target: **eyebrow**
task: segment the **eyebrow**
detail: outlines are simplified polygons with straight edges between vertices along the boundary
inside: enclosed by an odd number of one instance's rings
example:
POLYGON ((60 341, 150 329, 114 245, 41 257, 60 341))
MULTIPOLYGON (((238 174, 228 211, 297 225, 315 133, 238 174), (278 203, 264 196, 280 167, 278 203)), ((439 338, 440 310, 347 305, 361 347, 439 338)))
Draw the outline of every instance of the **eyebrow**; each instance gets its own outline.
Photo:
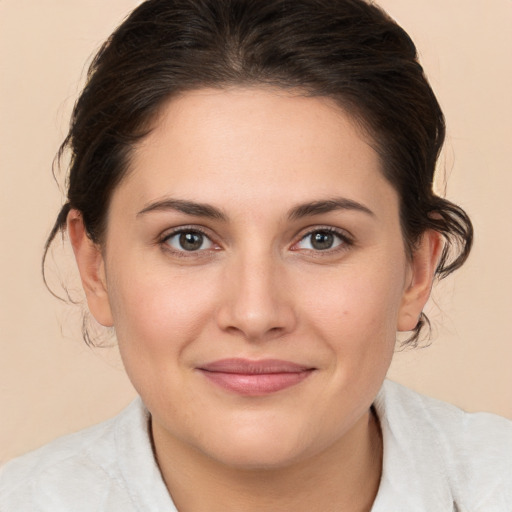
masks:
POLYGON ((355 210, 369 215, 373 217, 375 216, 374 212, 359 202, 346 198, 339 197, 326 200, 320 200, 301 204, 293 208, 289 213, 289 218, 292 220, 297 220, 308 216, 312 216, 327 213, 338 210, 355 210))
MULTIPOLYGON (((150 203, 137 213, 137 217, 150 212, 174 210, 189 215, 223 221, 228 221, 227 215, 219 209, 209 204, 185 200, 168 198, 150 203)), ((323 214, 338 210, 355 210, 372 216, 376 215, 369 208, 358 202, 347 198, 340 197, 324 200, 319 200, 300 204, 294 207, 289 212, 287 217, 291 220, 298 220, 305 217, 323 214)))
POLYGON ((199 203, 191 201, 167 198, 162 200, 156 201, 151 203, 138 212, 137 216, 156 211, 164 211, 173 210, 181 212, 188 215, 213 219, 217 220, 226 221, 227 217, 221 210, 209 204, 199 203))

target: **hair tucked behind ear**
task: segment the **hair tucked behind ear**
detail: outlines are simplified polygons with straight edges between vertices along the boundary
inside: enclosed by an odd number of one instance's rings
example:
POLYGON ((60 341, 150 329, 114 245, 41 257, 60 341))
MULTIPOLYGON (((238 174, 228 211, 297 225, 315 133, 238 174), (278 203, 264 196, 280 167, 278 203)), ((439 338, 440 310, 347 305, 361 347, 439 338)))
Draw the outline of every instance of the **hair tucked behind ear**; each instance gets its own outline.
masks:
MULTIPOLYGON (((441 234, 444 240, 444 245, 437 266, 435 275, 440 280, 444 278, 462 266, 469 256, 473 241, 473 228, 470 220, 465 212, 458 206, 442 198, 434 196, 432 200, 432 208, 425 226, 421 225, 422 230, 431 229, 441 234)), ((428 317, 422 312, 417 324, 409 338, 402 342, 402 346, 417 347, 421 337, 427 337, 431 327, 428 317)))
POLYGON ((428 228, 435 230, 442 234, 445 239, 445 244, 437 267, 436 274, 440 279, 444 278, 457 269, 461 267, 469 255, 473 240, 473 230, 472 225, 466 213, 459 207, 450 202, 435 196, 432 202, 434 207, 429 217, 428 228))
MULTIPOLYGON (((296 89, 306 95, 330 97, 363 125, 372 138, 381 158, 384 175, 399 193, 402 230, 407 249, 411 252, 425 230, 434 229, 442 234, 446 243, 436 275, 442 278, 461 266, 468 256, 472 241, 472 225, 461 208, 435 195, 433 189, 434 170, 446 134, 443 114, 418 61, 415 46, 405 31, 372 2, 359 0, 148 0, 137 7, 104 44, 91 64, 86 85, 74 108, 69 133, 58 154, 69 152, 71 156, 66 203, 59 214, 46 244, 45 255, 59 230, 64 229, 68 210, 73 207, 81 212, 88 235, 95 243, 102 243, 109 203, 113 191, 125 175, 134 143, 147 134, 153 120, 165 102, 184 91, 206 87, 223 87, 241 85, 266 85, 296 89)), ((408 341, 417 344, 420 331, 426 321, 424 316, 408 341)))

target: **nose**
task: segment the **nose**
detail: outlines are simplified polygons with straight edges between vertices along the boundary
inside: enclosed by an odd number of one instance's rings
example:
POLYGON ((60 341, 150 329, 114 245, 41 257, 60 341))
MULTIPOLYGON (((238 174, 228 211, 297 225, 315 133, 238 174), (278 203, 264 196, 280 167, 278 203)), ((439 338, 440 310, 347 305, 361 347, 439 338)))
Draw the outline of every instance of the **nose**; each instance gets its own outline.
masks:
POLYGON ((270 255, 236 258, 226 270, 225 285, 222 299, 217 312, 217 321, 220 328, 228 333, 242 337, 249 341, 254 342, 278 338, 292 331, 296 326, 297 318, 292 299, 292 291, 287 285, 287 274, 281 263, 270 255))

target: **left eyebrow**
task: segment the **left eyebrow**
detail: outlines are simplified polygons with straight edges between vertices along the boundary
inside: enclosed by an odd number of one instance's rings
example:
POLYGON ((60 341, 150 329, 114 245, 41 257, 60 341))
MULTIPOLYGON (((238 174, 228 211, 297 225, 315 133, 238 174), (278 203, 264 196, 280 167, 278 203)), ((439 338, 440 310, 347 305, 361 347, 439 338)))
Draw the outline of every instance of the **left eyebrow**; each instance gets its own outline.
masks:
POLYGON ((373 217, 375 216, 374 212, 364 205, 356 201, 346 198, 339 197, 325 200, 321 200, 300 204, 291 209, 288 215, 290 220, 297 220, 308 216, 312 216, 327 213, 338 210, 355 210, 369 215, 373 217))

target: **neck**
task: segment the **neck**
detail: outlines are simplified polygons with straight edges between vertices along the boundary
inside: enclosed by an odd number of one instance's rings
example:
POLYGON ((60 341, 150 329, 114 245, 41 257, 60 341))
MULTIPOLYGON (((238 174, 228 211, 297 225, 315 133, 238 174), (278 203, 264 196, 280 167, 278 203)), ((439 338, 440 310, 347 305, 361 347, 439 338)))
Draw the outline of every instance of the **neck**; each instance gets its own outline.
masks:
POLYGON ((171 437, 154 425, 152 429, 157 460, 164 480, 179 512, 227 512, 243 510, 247 512, 266 510, 277 512, 309 512, 313 510, 334 511, 369 512, 378 490, 382 465, 382 440, 377 418, 373 412, 368 411, 344 437, 320 453, 306 459, 283 467, 266 469, 249 469, 229 467, 212 459, 171 437))

